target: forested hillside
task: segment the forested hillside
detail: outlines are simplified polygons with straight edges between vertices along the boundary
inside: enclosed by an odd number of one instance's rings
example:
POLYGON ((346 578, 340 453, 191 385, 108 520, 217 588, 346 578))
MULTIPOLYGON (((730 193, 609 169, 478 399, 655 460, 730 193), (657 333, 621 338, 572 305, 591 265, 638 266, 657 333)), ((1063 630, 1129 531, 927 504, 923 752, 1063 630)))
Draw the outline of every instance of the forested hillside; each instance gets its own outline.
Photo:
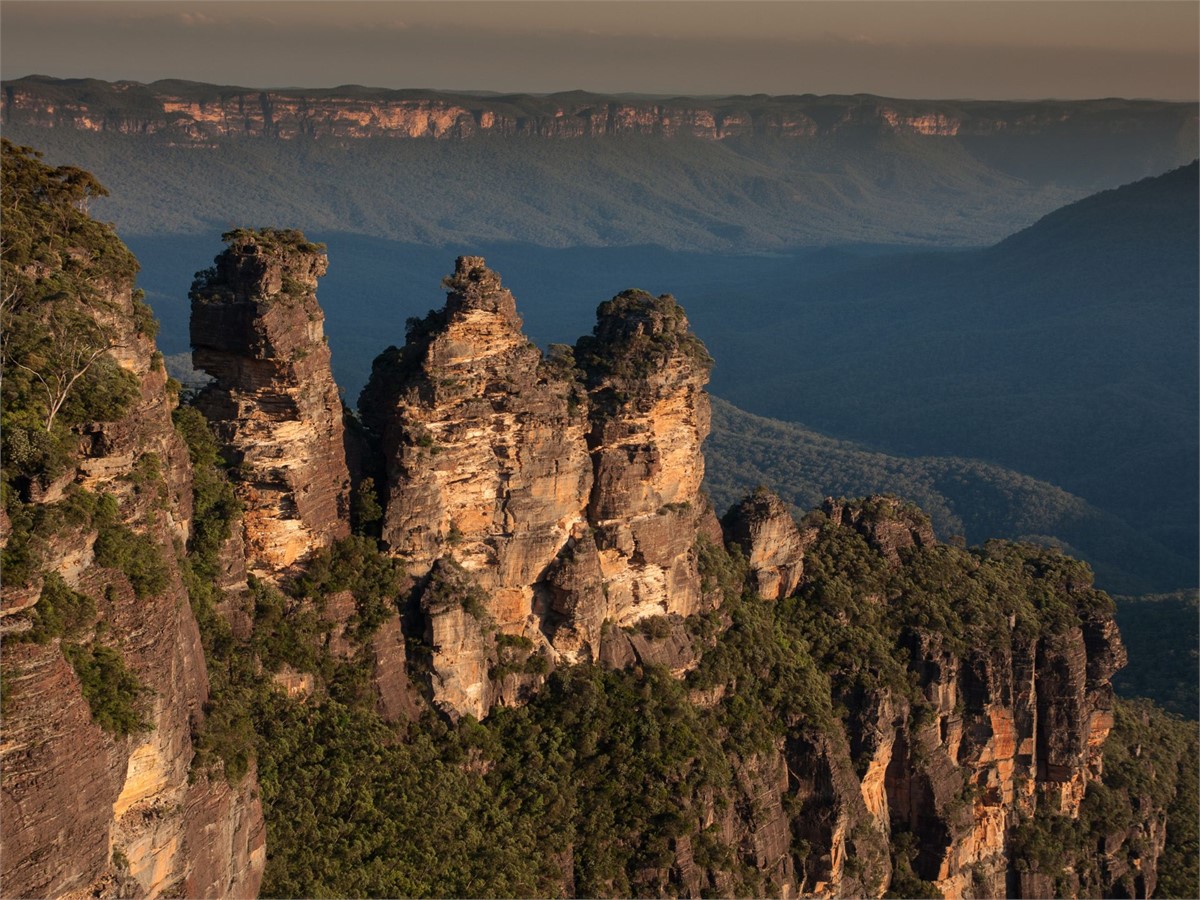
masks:
POLYGON ((950 455, 983 459, 1053 483, 1129 523, 1174 553, 1184 564, 1163 570, 1163 578, 1179 587, 1194 585, 1197 559, 1198 430, 1198 249, 1197 164, 1081 201, 986 251, 881 260, 860 270, 798 284, 782 302, 744 322, 722 347, 727 369, 716 384, 723 397, 751 412, 805 423, 806 427, 907 455, 950 455))
POLYGON ((1059 547, 1090 562, 1102 584, 1114 591, 1145 593, 1175 582, 1171 573, 1184 569, 1185 561, 1144 532, 1054 485, 982 460, 948 456, 905 456, 886 453, 847 441, 838 441, 792 423, 753 416, 722 400, 713 400, 713 431, 705 446, 708 485, 717 508, 722 511, 760 484, 770 486, 798 515, 830 496, 849 496, 885 492, 911 499, 927 511, 942 538, 960 537, 973 544, 994 537, 1035 541, 1059 547))
POLYGON ((612 97, 577 91, 550 95, 478 95, 363 88, 268 91, 176 81, 148 85, 32 77, 5 82, 2 100, 6 133, 45 149, 52 159, 88 166, 114 190, 105 213, 127 234, 222 232, 231 221, 296 226, 312 232, 346 232, 426 245, 520 242, 554 247, 653 244, 679 250, 759 252, 855 243, 962 246, 992 243, 1070 200, 1184 163, 1196 156, 1196 109, 1189 104, 1123 100, 1011 102, 921 101, 869 96, 612 97))

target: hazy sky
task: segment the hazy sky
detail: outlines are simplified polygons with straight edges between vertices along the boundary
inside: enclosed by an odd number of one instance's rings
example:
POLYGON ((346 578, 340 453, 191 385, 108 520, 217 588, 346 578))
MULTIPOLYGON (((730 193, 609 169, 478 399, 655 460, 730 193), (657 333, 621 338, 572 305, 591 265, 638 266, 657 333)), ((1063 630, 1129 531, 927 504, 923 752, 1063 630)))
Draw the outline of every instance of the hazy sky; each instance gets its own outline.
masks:
POLYGON ((701 94, 866 92, 900 97, 1019 98, 1147 97, 1194 100, 1200 92, 1200 2, 1135 2, 955 0, 947 3, 882 0, 823 2, 569 0, 441 2, 210 2, 64 2, 5 0, 0 5, 0 71, 5 79, 28 74, 148 81, 168 77, 259 87, 365 85, 543 92, 581 88, 592 91, 701 94))

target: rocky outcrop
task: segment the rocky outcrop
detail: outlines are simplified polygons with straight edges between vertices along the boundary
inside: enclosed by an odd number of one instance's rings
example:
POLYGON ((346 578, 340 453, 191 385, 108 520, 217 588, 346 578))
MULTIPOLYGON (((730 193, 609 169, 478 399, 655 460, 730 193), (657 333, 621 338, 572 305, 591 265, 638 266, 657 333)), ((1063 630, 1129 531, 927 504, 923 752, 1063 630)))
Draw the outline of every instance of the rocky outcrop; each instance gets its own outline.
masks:
MULTIPOLYGON (((868 826, 884 835, 906 834, 912 875, 936 885, 947 896, 1003 896, 1011 885, 1013 834, 1038 811, 1077 819, 1088 784, 1101 778, 1100 749, 1113 723, 1111 677, 1126 661, 1110 612, 1104 612, 1089 581, 1070 575, 1064 584, 1041 587, 1076 605, 1080 626, 1069 627, 1047 620, 1035 631, 1015 613, 985 645, 963 647, 954 636, 914 622, 901 629, 907 668, 919 691, 914 702, 895 689, 849 691, 841 696, 850 713, 844 730, 857 761, 857 776, 835 793, 844 800, 855 792, 866 805, 847 820, 863 836, 868 826)), ((826 501, 826 521, 859 534, 888 567, 900 572, 937 548, 926 518, 892 498, 874 497, 851 503, 826 501)), ((867 602, 886 603, 888 598, 876 595, 867 602)))
POLYGON ((523 335, 512 296, 480 257, 461 257, 448 281, 447 306, 413 327, 404 350, 389 350, 378 361, 362 402, 364 420, 380 434, 387 472, 387 500, 382 536, 392 552, 403 558, 411 574, 422 575, 442 556, 451 556, 487 594, 486 614, 503 632, 537 637, 535 587, 572 535, 586 531, 584 508, 593 478, 585 442, 586 402, 568 367, 543 358, 540 350, 523 335))
POLYGON ((398 615, 385 620, 370 640, 369 651, 372 664, 372 684, 376 697, 376 710, 389 722, 411 721, 418 718, 425 707, 421 697, 408 675, 409 669, 405 635, 398 615))
MULTIPOLYGON (((137 386, 125 412, 113 419, 79 426, 77 447, 58 492, 33 492, 21 515, 69 521, 39 547, 40 580, 49 585, 52 573, 89 602, 90 617, 33 644, 6 638, 3 657, 4 715, 2 815, 4 824, 3 883, 6 896, 117 895, 254 896, 265 865, 263 817, 253 772, 233 786, 193 770, 192 728, 204 718, 209 686, 199 634, 177 566, 177 547, 188 538, 191 521, 191 469, 186 448, 170 421, 174 401, 153 343, 136 323, 146 310, 137 306, 129 282, 98 279, 92 286, 99 293, 79 308, 104 318, 113 335, 109 355, 137 386), (105 722, 96 710, 113 709, 112 697, 90 693, 115 690, 112 659, 119 660, 141 687, 134 700, 140 723, 124 729, 105 722), (103 662, 85 686, 71 658, 103 662)), ((5 616, 6 629, 20 619, 45 623, 40 605, 5 616)))
POLYGON ((906 503, 894 497, 876 495, 854 503, 828 498, 821 509, 829 520, 843 526, 852 528, 862 535, 872 547, 878 551, 893 565, 901 564, 901 550, 931 546, 936 542, 931 524, 927 516, 911 503, 906 503))
POLYGON ((791 595, 801 581, 805 548, 812 538, 810 531, 802 534, 787 508, 777 496, 766 488, 760 488, 726 513, 722 524, 729 542, 740 547, 747 561, 757 594, 765 599, 780 599, 791 595))
POLYGON ((686 620, 678 616, 645 619, 633 627, 621 628, 610 626, 603 630, 600 646, 599 662, 608 668, 623 669, 639 666, 654 666, 666 669, 676 677, 681 677, 696 666, 700 658, 700 649, 687 630, 686 620))
MULTIPOLYGON (((703 521, 710 534, 716 527, 700 489, 704 468, 699 446, 708 432, 709 406, 703 390, 711 362, 674 299, 630 291, 601 306, 596 332, 573 348, 558 346, 548 358, 523 335, 513 296, 479 257, 460 257, 445 284, 449 291, 446 306, 411 324, 405 348, 388 350, 377 361, 360 405, 365 426, 378 436, 386 469, 387 499, 382 532, 384 543, 419 577, 430 571, 439 559, 452 560, 479 589, 484 612, 498 634, 523 637, 570 661, 598 659, 604 622, 627 625, 651 616, 694 614, 703 607, 695 537, 703 521)), ((482 659, 476 651, 435 657, 435 676, 446 684, 433 692, 440 702, 477 713, 490 703, 482 659), (449 676, 441 667, 456 658, 471 671, 449 676)), ((427 612, 432 623, 474 643, 476 632, 440 606, 427 612)))
POLYGON ((317 280, 328 267, 322 247, 308 242, 298 232, 237 230, 224 236, 229 246, 193 284, 191 330, 194 365, 214 378, 196 403, 215 427, 244 508, 243 531, 248 569, 259 577, 274 581, 316 550, 349 533, 349 477, 345 460, 342 405, 330 371, 330 354, 323 335, 323 315, 315 296, 317 280))
POLYGON ((585 374, 591 405, 588 441, 595 473, 588 510, 607 599, 608 617, 621 626, 651 615, 691 615, 702 610, 696 536, 707 507, 701 493, 704 465, 700 447, 709 430, 711 409, 704 390, 712 362, 700 340, 690 333, 683 309, 668 295, 656 297, 640 291, 628 291, 599 306, 594 334, 577 342, 575 356, 585 374))
POLYGON ((496 662, 494 635, 495 625, 487 613, 487 598, 469 575, 453 561, 447 559, 436 562, 421 596, 421 610, 425 620, 424 644, 429 653, 430 684, 434 705, 455 718, 467 713, 481 720, 490 709, 495 698, 495 690, 488 672, 496 662))

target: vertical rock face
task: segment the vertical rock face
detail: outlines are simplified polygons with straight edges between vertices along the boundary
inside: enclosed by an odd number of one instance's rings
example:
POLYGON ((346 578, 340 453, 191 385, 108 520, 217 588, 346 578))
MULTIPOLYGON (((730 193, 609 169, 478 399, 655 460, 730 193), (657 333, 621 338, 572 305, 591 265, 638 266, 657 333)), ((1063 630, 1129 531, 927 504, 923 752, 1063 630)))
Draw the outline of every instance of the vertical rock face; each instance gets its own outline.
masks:
POLYGON ((382 536, 392 551, 404 558, 411 574, 422 575, 443 555, 451 555, 488 593, 488 614, 503 631, 536 633, 534 587, 570 536, 584 529, 584 509, 593 478, 585 444, 586 405, 568 367, 549 362, 523 334, 514 299, 480 257, 462 257, 445 283, 449 290, 446 306, 411 328, 405 349, 388 351, 378 360, 364 399, 364 419, 381 434, 389 488, 382 536))
POLYGON ((587 437, 595 474, 587 515, 593 526, 610 618, 621 625, 655 614, 691 615, 701 610, 701 588, 695 543, 701 515, 707 510, 700 489, 705 467, 700 447, 710 428, 711 408, 705 388, 712 362, 700 340, 690 333, 683 309, 668 295, 656 297, 641 291, 627 291, 600 306, 593 335, 580 339, 574 353, 585 374, 591 403, 591 426, 587 437))
POLYGON ((323 335, 323 315, 315 296, 317 280, 327 269, 323 247, 307 242, 299 232, 238 230, 224 236, 229 246, 216 260, 214 267, 198 275, 192 289, 191 334, 194 364, 214 378, 197 403, 214 424, 235 471, 238 492, 245 506, 243 522, 246 555, 250 570, 261 578, 274 579, 315 550, 349 533, 349 482, 343 440, 342 406, 330 369, 330 354, 323 335))
POLYGON ((3 672, 5 690, 2 811, 4 839, 2 879, 6 896, 56 896, 68 893, 132 896, 253 896, 258 890, 265 862, 263 818, 253 773, 235 787, 193 771, 192 725, 203 717, 209 686, 199 634, 176 562, 176 542, 187 539, 191 516, 191 470, 187 450, 172 425, 166 373, 156 361, 153 342, 134 325, 139 312, 128 285, 105 285, 101 307, 116 334, 110 354, 117 365, 136 380, 137 390, 127 411, 115 420, 84 425, 60 491, 28 504, 25 513, 39 506, 41 515, 59 515, 86 496, 110 496, 113 521, 100 525, 95 517, 59 531, 40 555, 41 579, 56 574, 94 605, 94 615, 71 632, 40 643, 14 643, 9 635, 26 630, 39 609, 5 610, 3 672), (67 652, 93 653, 98 648, 117 655, 142 686, 138 701, 144 726, 125 734, 102 726, 67 652), (100 534, 124 536, 125 545, 140 548, 143 569, 158 573, 150 582, 114 563, 104 567, 97 560, 100 534))
MULTIPOLYGON (((1125 652, 1110 615, 1095 604, 1090 581, 1072 574, 1061 585, 1048 581, 1038 587, 1077 609, 1080 625, 1044 624, 1034 631, 1015 614, 980 646, 955 644, 961 637, 906 618, 900 632, 900 650, 917 695, 889 688, 840 695, 850 714, 843 728, 857 759, 857 775, 831 792, 843 809, 852 811, 845 834, 909 834, 912 873, 950 896, 1004 896, 1013 872, 1012 834, 1040 808, 1078 818, 1086 787, 1101 776, 1100 748, 1113 724, 1111 675, 1125 664, 1125 652)), ((895 575, 881 594, 870 595, 869 603, 903 602, 908 574, 936 557, 937 547, 925 517, 891 497, 873 497, 851 503, 826 501, 823 514, 835 528, 855 531, 895 575)), ((809 755, 830 758, 831 749, 796 745, 788 768, 795 773, 815 765, 809 755)), ((836 860, 837 830, 805 837, 813 847, 825 846, 836 860)), ((841 894, 846 884, 831 864, 825 888, 841 894)), ((878 857, 874 871, 861 876, 882 884, 886 857, 878 857)), ((751 572, 760 579, 774 571, 761 556, 757 573, 751 552, 751 572)), ((757 496, 742 504, 740 511, 769 505, 757 496)), ((821 892, 818 884, 806 883, 803 890, 821 892)), ((1034 881, 1018 890, 1038 890, 1034 881)))
MULTIPOLYGON (((713 517, 699 490, 704 471, 700 446, 709 428, 709 404, 703 389, 711 362, 674 299, 630 291, 601 306, 596 331, 574 349, 558 346, 548 359, 523 335, 513 296, 479 257, 461 257, 445 283, 449 291, 446 307, 410 324, 407 345, 380 355, 360 404, 365 425, 379 437, 386 466, 387 498, 382 538, 418 577, 449 556, 483 592, 485 613, 499 633, 528 637, 570 660, 599 658, 601 626, 607 621, 622 625, 650 616, 695 613, 702 605, 696 537, 700 519, 713 517)), ((438 700, 473 711, 487 702, 482 684, 468 692, 456 688, 438 700)), ((436 683, 457 684, 463 677, 446 673, 451 655, 435 656, 436 683)), ((424 604, 439 623, 445 615, 441 604, 424 604)), ((461 659, 487 652, 481 644, 461 659)), ((462 638, 488 643, 472 632, 462 638)))
POLYGON ((909 723, 893 732, 895 749, 887 769, 885 802, 895 829, 898 825, 918 836, 922 845, 914 866, 919 876, 936 883, 948 896, 960 896, 983 889, 987 896, 1003 895, 1011 861, 1009 840, 1013 829, 1043 803, 1053 812, 1078 817, 1086 786, 1100 776, 1100 747, 1112 725, 1112 700, 1107 678, 1124 663, 1124 650, 1114 630, 1087 646, 1079 627, 1033 641, 1013 637, 1010 650, 980 648, 960 656, 929 635, 912 646, 913 660, 922 672, 922 692, 934 709, 931 723, 909 723), (1087 668, 1110 672, 1101 680, 1088 676, 1087 668))
POLYGON ((806 544, 811 541, 811 534, 802 535, 787 508, 777 496, 766 488, 760 488, 728 512, 722 523, 730 542, 740 547, 745 555, 757 593, 765 599, 779 599, 789 596, 799 586, 803 573, 803 560, 806 544))

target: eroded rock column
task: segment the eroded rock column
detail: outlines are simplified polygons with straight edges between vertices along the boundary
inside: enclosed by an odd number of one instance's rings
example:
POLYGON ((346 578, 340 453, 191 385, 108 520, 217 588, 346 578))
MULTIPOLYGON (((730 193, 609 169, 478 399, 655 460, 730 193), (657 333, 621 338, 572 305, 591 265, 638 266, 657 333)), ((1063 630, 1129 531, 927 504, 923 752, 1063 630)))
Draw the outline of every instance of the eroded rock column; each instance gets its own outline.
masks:
POLYGON ((685 313, 669 295, 656 297, 641 291, 626 291, 600 306, 594 333, 577 342, 575 356, 586 376, 591 405, 588 439, 595 475, 588 510, 607 599, 606 618, 622 625, 656 614, 690 615, 701 610, 701 590, 696 542, 700 521, 707 509, 700 490, 705 466, 700 446, 710 430, 711 404, 704 390, 712 363, 702 343, 689 330, 685 313))
POLYGON ((569 360, 547 359, 522 332, 513 297, 481 257, 460 257, 445 284, 448 290, 446 306, 411 324, 404 349, 391 348, 378 358, 362 402, 364 420, 381 438, 388 483, 383 538, 392 551, 406 560, 410 573, 421 576, 442 556, 451 556, 487 593, 487 614, 503 631, 536 633, 534 587, 571 536, 585 529, 585 507, 593 478, 584 435, 588 424, 586 402, 569 360))
POLYGON ((327 262, 322 246, 308 242, 298 231, 238 230, 225 235, 228 246, 209 270, 199 273, 191 291, 192 308, 191 329, 194 365, 214 377, 197 403, 215 427, 227 458, 234 464, 233 479, 245 509, 243 524, 248 568, 259 577, 273 580, 317 549, 349 533, 349 479, 344 451, 342 405, 330 370, 330 353, 323 334, 323 314, 316 300, 317 279, 326 272, 327 262))

